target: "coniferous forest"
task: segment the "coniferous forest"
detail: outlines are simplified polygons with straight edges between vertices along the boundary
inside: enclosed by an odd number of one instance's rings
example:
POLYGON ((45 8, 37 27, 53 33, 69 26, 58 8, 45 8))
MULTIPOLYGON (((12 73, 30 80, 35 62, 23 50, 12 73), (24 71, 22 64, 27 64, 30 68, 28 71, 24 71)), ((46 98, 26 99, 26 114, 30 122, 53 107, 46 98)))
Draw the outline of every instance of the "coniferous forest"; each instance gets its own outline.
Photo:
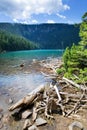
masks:
POLYGON ((63 55, 63 59, 64 63, 62 67, 59 69, 57 69, 57 73, 64 73, 64 77, 68 78, 75 81, 76 83, 80 83, 87 84, 87 11, 82 17, 82 22, 80 26, 80 30, 79 35, 81 39, 76 46, 74 43, 71 48, 67 47, 63 55))
POLYGON ((8 33, 5 31, 0 31, 0 52, 5 51, 12 51, 23 50, 27 50, 36 49, 37 47, 38 46, 34 43, 20 36, 17 36, 10 33, 8 33))
MULTIPOLYGON (((11 35, 9 34, 8 37, 11 36, 9 43, 8 42, 9 45, 9 49, 4 48, 4 49, 12 51, 13 50, 30 49, 37 48, 37 47, 36 46, 41 49, 65 49, 68 45, 68 47, 72 46, 73 43, 77 44, 80 39, 79 36, 79 25, 80 27, 79 23, 78 25, 60 24, 42 24, 32 25, 20 24, 4 23, 0 23, 0 30, 2 30, 3 32, 3 30, 7 32, 8 33, 2 33, 1 31, 0 35, 3 34, 3 35, 9 33, 11 33, 11 35), (26 38, 28 40, 33 42, 37 44, 36 45, 35 47, 34 45, 36 44, 32 45, 29 49, 28 43, 28 41, 26 41, 26 44, 25 46, 23 43, 23 47, 19 42, 18 44, 19 40, 20 39, 20 43, 22 41, 22 42, 26 40, 22 40, 23 39, 26 38), (14 44, 14 43, 11 39, 13 39, 12 36, 12 34, 16 34, 14 36, 14 40, 15 38, 16 39, 15 43, 14 48, 13 49, 13 45, 12 46, 12 48, 10 47, 11 45, 9 44, 11 44, 14 44), (16 37, 20 36, 22 37, 18 39, 18 38, 16 37), (18 40, 17 42, 17 38, 18 40), (20 45, 20 49, 19 47, 20 45)), ((5 46, 6 42, 6 40, 4 44, 3 46, 5 46)), ((1 41, 0 44, 2 44, 1 41)))

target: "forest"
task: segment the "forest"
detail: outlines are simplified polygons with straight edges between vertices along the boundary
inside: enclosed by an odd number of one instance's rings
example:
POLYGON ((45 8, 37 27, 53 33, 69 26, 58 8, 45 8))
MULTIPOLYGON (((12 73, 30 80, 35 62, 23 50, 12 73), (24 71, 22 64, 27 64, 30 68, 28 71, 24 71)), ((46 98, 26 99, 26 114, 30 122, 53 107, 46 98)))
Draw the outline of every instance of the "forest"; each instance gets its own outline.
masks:
POLYGON ((0 31, 0 52, 7 51, 12 51, 23 50, 27 50, 36 49, 37 47, 38 46, 34 43, 20 36, 14 35, 10 33, 8 33, 5 31, 0 31))
POLYGON ((82 84, 84 84, 84 86, 87 85, 87 11, 82 17, 82 22, 80 26, 80 28, 79 35, 81 40, 79 41, 77 45, 73 44, 70 48, 68 46, 66 49, 63 55, 63 62, 64 62, 63 66, 59 69, 58 68, 57 73, 61 73, 63 74, 64 72, 64 77, 68 78, 68 79, 72 80, 77 83, 82 84))
POLYGON ((15 35, 23 37, 25 38, 32 42, 37 43, 38 47, 41 49, 64 49, 68 46, 69 47, 71 47, 73 43, 77 44, 80 39, 79 34, 79 26, 81 25, 77 24, 73 25, 57 23, 55 24, 41 24, 31 25, 23 24, 13 23, 15 24, 11 23, 0 23, 0 30, 3 30, 11 33, 12 34, 17 34, 15 35))

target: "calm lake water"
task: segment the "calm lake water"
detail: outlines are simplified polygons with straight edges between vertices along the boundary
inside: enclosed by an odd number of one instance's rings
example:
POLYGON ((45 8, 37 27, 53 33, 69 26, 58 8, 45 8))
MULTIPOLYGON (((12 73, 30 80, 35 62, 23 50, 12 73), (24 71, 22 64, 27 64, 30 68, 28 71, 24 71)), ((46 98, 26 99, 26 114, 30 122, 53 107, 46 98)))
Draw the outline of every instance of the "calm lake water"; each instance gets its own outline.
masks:
POLYGON ((56 57, 60 57, 63 53, 63 51, 61 50, 31 50, 29 51, 19 51, 11 52, 0 54, 0 92, 4 93, 7 92, 11 92, 15 95, 17 95, 17 93, 22 96, 31 91, 41 84, 49 82, 49 80, 45 79, 45 78, 40 72, 35 69, 38 68, 38 65, 33 66, 32 63, 32 62, 33 59, 38 60, 48 59, 46 58, 51 57, 53 58, 56 57), (22 69, 20 66, 20 64, 24 64, 25 65, 25 69, 22 69))

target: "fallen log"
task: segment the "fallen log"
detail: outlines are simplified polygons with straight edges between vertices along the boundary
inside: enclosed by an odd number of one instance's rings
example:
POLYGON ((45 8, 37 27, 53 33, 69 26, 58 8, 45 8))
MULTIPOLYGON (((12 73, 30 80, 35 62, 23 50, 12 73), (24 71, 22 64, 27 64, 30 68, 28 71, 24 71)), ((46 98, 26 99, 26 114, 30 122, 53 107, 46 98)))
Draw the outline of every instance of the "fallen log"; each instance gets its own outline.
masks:
POLYGON ((59 100, 57 101, 60 102, 62 101, 62 99, 60 95, 58 87, 55 85, 54 84, 54 88, 58 97, 59 100))
POLYGON ((66 117, 67 117, 71 114, 72 114, 73 111, 75 114, 75 112, 79 106, 79 103, 80 105, 82 98, 83 100, 84 94, 85 93, 83 93, 80 98, 77 102, 72 110, 68 113, 67 113, 66 117))
POLYGON ((45 86, 43 84, 41 85, 33 91, 26 96, 22 99, 20 100, 16 103, 12 105, 9 109, 9 111, 12 111, 17 108, 23 107, 25 104, 26 106, 32 104, 33 101, 36 97, 38 92, 39 93, 44 92, 45 86))
POLYGON ((63 77, 63 81, 64 80, 70 84, 80 89, 85 90, 84 86, 77 84, 71 80, 67 79, 68 78, 63 77))

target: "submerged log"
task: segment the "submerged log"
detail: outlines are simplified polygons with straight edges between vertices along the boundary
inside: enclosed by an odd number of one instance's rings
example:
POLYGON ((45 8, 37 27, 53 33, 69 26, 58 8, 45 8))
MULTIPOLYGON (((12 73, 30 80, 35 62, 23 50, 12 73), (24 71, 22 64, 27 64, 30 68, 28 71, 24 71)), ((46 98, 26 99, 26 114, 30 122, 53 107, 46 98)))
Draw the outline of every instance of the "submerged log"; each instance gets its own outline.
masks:
POLYGON ((33 91, 26 96, 22 99, 20 100, 16 103, 12 105, 9 109, 9 111, 12 111, 17 108, 23 107, 25 104, 26 106, 32 104, 33 101, 36 97, 38 92, 39 93, 44 92, 45 86, 43 84, 41 85, 33 91))

